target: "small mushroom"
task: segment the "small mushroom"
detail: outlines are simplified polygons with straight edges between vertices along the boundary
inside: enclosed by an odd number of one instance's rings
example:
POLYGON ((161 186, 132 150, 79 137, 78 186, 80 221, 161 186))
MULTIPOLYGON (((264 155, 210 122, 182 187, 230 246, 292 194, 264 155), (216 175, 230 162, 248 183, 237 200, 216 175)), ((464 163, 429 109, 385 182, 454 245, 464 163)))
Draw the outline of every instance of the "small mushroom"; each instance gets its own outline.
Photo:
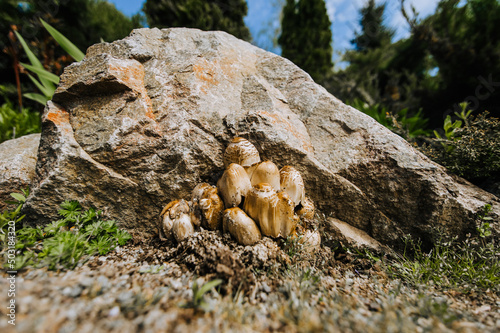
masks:
POLYGON ((309 220, 314 218, 315 209, 313 201, 308 198, 309 197, 304 197, 304 198, 301 202, 296 208, 296 213, 300 218, 307 219, 309 220))
POLYGON ((250 180, 246 172, 243 167, 232 162, 224 172, 222 176, 217 183, 217 187, 223 199, 226 208, 237 207, 242 201, 243 197, 245 197, 251 188, 250 180))
POLYGON ((189 214, 183 214, 178 217, 180 218, 175 219, 173 226, 173 235, 177 242, 181 242, 192 234, 194 233, 194 227, 191 221, 191 218, 189 214))
POLYGON ((203 199, 203 194, 204 194, 206 190, 212 187, 213 186, 207 183, 198 183, 194 189, 193 189, 191 197, 192 198, 192 202, 201 200, 202 197, 203 199))
POLYGON ((223 213, 223 228, 224 232, 229 232, 231 236, 235 238, 238 243, 242 245, 252 245, 261 239, 261 232, 256 224, 244 211, 237 207, 226 209, 223 213))
POLYGON ((302 237, 302 238, 299 239, 299 243, 303 244, 303 248, 309 252, 313 252, 320 248, 321 241, 321 237, 318 231, 314 230, 315 231, 307 230, 306 230, 302 237))
POLYGON ((188 202, 184 200, 174 200, 165 206, 160 215, 161 217, 160 236, 161 240, 165 238, 170 239, 173 237, 177 240, 181 238, 183 239, 195 231, 191 222, 190 209, 188 202), (189 225, 185 222, 189 222, 189 225))
POLYGON ((280 234, 280 230, 281 226, 277 219, 279 198, 275 191, 269 183, 259 183, 250 190, 245 200, 243 210, 253 219, 257 222, 263 235, 274 237, 278 237, 280 234))
POLYGON ((267 183, 271 185, 275 191, 280 191, 280 172, 277 166, 273 162, 269 161, 266 161, 259 164, 258 165, 253 172, 251 177, 251 181, 252 187, 260 183, 267 183))
POLYGON ((278 203, 277 220, 280 225, 280 235, 285 238, 292 234, 299 220, 298 216, 295 215, 294 210, 295 206, 289 195, 285 192, 282 191, 277 193, 279 201, 278 203))
POLYGON ((222 213, 224 209, 224 204, 221 198, 219 197, 217 187, 211 185, 207 183, 201 183, 196 186, 192 194, 192 202, 194 219, 200 221, 202 226, 210 230, 215 230, 219 228, 222 217, 222 213))
POLYGON ((280 182, 281 190, 287 192, 292 200, 296 207, 302 201, 305 195, 304 183, 301 174, 293 167, 289 166, 285 166, 279 171, 280 177, 280 182))
POLYGON ((227 147, 224 154, 224 166, 227 168, 231 163, 235 163, 240 165, 245 168, 250 167, 260 162, 260 157, 258 152, 255 146, 247 140, 241 137, 235 137, 227 147))

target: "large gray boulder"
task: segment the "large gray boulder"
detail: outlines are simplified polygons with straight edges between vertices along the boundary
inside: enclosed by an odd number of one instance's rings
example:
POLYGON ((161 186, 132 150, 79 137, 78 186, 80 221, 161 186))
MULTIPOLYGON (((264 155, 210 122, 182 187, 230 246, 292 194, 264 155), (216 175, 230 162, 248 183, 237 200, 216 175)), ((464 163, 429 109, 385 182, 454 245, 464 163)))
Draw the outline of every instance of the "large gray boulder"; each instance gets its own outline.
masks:
POLYGON ((37 155, 40 138, 40 134, 31 134, 19 138, 6 141, 0 144, 0 213, 6 208, 6 201, 12 201, 14 200, 9 193, 19 192, 29 186, 34 178, 37 155))
POLYGON ((344 104, 312 80, 309 75, 284 58, 260 49, 223 32, 204 32, 194 29, 176 28, 172 29, 139 29, 123 40, 95 45, 88 49, 85 59, 66 68, 52 101, 48 103, 43 116, 43 129, 36 176, 25 210, 30 219, 42 222, 55 217, 57 204, 66 199, 76 199, 105 210, 125 227, 153 235, 161 208, 173 198, 188 198, 196 183, 206 181, 214 184, 223 171, 223 150, 233 136, 243 136, 255 144, 264 159, 272 160, 280 167, 288 164, 296 167, 303 174, 307 192, 321 212, 363 230, 382 243, 392 243, 407 233, 430 240, 438 228, 451 235, 461 235, 473 229, 475 214, 487 203, 492 203, 495 214, 500 213, 500 204, 497 198, 453 176, 410 146, 407 142, 364 114, 344 104))

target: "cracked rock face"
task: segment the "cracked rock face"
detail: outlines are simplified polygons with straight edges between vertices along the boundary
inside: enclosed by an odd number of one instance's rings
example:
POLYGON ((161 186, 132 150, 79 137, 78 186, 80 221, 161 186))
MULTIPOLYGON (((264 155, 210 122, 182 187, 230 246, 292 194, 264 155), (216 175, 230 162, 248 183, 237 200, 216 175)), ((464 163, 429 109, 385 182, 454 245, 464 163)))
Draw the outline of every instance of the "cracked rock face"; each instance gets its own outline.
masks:
POLYGON ((37 154, 40 138, 40 134, 31 134, 15 139, 6 141, 0 144, 0 213, 6 208, 5 201, 11 201, 15 200, 9 194, 13 192, 17 192, 29 186, 35 176, 35 169, 37 158, 37 154))
POLYGON ((347 106, 312 81, 308 75, 286 59, 262 50, 223 32, 203 32, 195 29, 175 28, 171 29, 139 29, 123 40, 95 45, 88 49, 85 59, 66 68, 52 101, 48 103, 43 116, 43 128, 32 191, 24 210, 33 221, 43 223, 56 218, 57 205, 67 198, 104 209, 124 227, 141 231, 146 235, 156 234, 156 222, 164 204, 176 198, 189 198, 194 187, 204 181, 214 186, 224 170, 224 150, 234 136, 243 137, 254 143, 263 161, 271 160, 277 165, 293 165, 302 175, 306 192, 319 211, 363 230, 382 243, 392 243, 405 233, 429 238, 439 226, 447 233, 461 235, 474 227, 473 216, 486 203, 491 203, 496 214, 500 211, 499 199, 447 173, 444 169, 416 151, 405 141, 357 110, 347 106))

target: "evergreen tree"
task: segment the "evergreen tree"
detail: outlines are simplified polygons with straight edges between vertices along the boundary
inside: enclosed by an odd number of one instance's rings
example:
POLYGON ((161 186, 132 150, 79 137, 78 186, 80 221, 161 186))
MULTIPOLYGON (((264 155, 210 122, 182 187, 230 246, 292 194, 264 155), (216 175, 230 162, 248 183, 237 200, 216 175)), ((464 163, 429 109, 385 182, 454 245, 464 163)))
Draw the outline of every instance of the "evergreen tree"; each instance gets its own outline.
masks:
POLYGON ((500 117, 500 91, 498 87, 500 79, 500 31, 497 26, 500 21, 500 2, 496 0, 469 0, 463 5, 460 0, 442 0, 438 5, 436 13, 421 21, 407 19, 412 25, 412 32, 413 38, 421 43, 421 47, 426 49, 436 63, 439 70, 436 80, 440 83, 437 89, 429 92, 422 105, 427 116, 431 117, 432 125, 437 127, 441 124, 445 116, 458 109, 458 103, 465 101, 469 102, 469 107, 475 109, 477 113, 487 109, 493 116, 500 117))
POLYGON ((143 7, 148 23, 152 27, 164 28, 173 27, 183 27, 196 28, 204 30, 220 30, 225 31, 239 38, 246 40, 250 40, 250 33, 243 20, 247 12, 247 6, 245 0, 147 0, 143 7))
POLYGON ((394 30, 387 28, 383 23, 383 17, 386 6, 385 3, 381 5, 377 6, 374 0, 369 0, 365 6, 361 10, 361 17, 360 24, 362 28, 362 33, 360 34, 356 33, 356 37, 351 41, 357 51, 363 51, 372 49, 376 49, 380 47, 391 43, 391 40, 394 34, 394 30))
MULTIPOLYGON (((387 81, 387 77, 385 73, 388 69, 389 65, 395 54, 395 49, 391 41, 394 31, 386 27, 383 23, 383 17, 385 10, 385 4, 377 6, 374 0, 369 0, 366 4, 360 11, 360 19, 361 33, 356 33, 356 37, 351 42, 355 49, 347 51, 344 55, 344 60, 349 62, 349 67, 342 73, 346 81, 351 83, 339 88, 340 97, 351 101, 358 98, 369 104, 381 103, 384 99, 387 81)), ((399 97, 393 91, 388 94, 394 97, 399 97)))
POLYGON ((331 23, 327 13, 326 6, 324 0, 287 0, 286 4, 283 9, 282 26, 282 31, 280 36, 278 42, 282 49, 282 56, 287 58, 307 72, 317 81, 322 81, 326 74, 330 72, 333 66, 332 59, 332 48, 331 44, 332 40, 331 23))

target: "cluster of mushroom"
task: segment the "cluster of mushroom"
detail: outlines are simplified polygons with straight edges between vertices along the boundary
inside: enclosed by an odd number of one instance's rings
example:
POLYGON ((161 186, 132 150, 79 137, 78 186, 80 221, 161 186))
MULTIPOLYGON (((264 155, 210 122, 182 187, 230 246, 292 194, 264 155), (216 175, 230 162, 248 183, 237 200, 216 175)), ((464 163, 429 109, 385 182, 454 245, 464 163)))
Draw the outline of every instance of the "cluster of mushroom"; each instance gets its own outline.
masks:
MULTIPOLYGON (((190 202, 183 200, 176 200, 169 203, 161 213, 160 238, 174 238, 179 242, 186 238, 200 226, 210 230, 216 230, 222 228, 224 232, 229 232, 240 245, 252 245, 259 241, 263 235, 275 238, 282 237, 297 236, 297 229, 301 228, 298 223, 302 217, 305 220, 314 218, 314 206, 312 201, 306 197, 303 179, 299 172, 291 166, 284 166, 281 170, 271 161, 261 162, 259 154, 254 145, 244 138, 236 137, 231 142, 226 149, 224 156, 225 171, 215 186, 205 183, 199 184, 194 188, 190 202)), ((303 237, 298 241, 306 242, 311 246, 316 247, 320 242, 320 235, 317 231, 302 230, 303 237)))

